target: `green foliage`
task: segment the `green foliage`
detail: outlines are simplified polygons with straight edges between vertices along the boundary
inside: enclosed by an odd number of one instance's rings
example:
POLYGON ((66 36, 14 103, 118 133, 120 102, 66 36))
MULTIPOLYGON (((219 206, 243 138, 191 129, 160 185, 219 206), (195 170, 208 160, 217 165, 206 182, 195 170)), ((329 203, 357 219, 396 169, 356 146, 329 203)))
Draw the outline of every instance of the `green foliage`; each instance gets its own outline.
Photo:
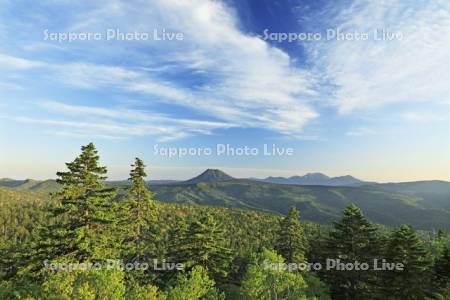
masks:
POLYGON ((450 248, 446 247, 443 252, 442 254, 435 262, 433 270, 433 284, 437 290, 444 290, 448 288, 450 281, 450 248))
POLYGON ((450 283, 447 283, 447 284, 445 287, 441 288, 436 291, 434 291, 433 295, 433 299, 442 300, 446 300, 450 299, 450 283))
POLYGON ((82 299, 88 300, 103 299, 117 300, 124 299, 125 292, 124 273, 119 270, 110 270, 102 269, 98 270, 93 269, 85 271, 72 271, 58 272, 47 276, 42 286, 42 296, 46 299, 57 299, 61 300, 82 299))
POLYGON ((127 246, 132 249, 130 254, 136 259, 150 257, 154 249, 149 249, 149 246, 156 244, 155 234, 150 234, 155 231, 154 227, 152 223, 155 222, 155 213, 156 207, 153 201, 151 192, 148 189, 144 178, 148 175, 145 172, 145 166, 142 160, 136 157, 136 160, 131 171, 129 180, 131 183, 127 190, 127 194, 124 202, 120 209, 123 209, 125 213, 125 219, 122 228, 126 228, 126 233, 125 238, 122 244, 127 246))
MULTIPOLYGON (((233 179, 211 170, 204 173, 209 176, 200 176, 196 180, 181 184, 157 185, 152 186, 152 190, 155 194, 155 199, 166 202, 170 202, 209 205, 256 210, 286 215, 290 207, 294 206, 301 211, 303 219, 324 224, 331 224, 333 220, 339 217, 341 211, 351 203, 358 204, 370 221, 389 226, 399 226, 403 224, 410 224, 417 228, 431 230, 440 228, 450 230, 450 183, 438 181, 429 181, 388 184, 382 184, 352 187, 312 186, 282 185, 242 179, 233 179)), ((44 196, 51 192, 57 191, 60 187, 55 181, 13 180, 0 180, 0 186, 31 192, 44 196)), ((123 186, 126 182, 108 182, 112 186, 123 186)))
POLYGON ((299 216, 299 211, 294 207, 289 210, 288 214, 280 223, 280 230, 278 234, 276 249, 279 254, 284 257, 287 263, 299 263, 305 261, 306 239, 303 232, 303 229, 300 223, 299 216))
MULTIPOLYGON (((170 204, 153 201, 153 195, 147 188, 144 162, 138 159, 133 163, 128 186, 119 193, 105 183, 106 168, 99 166, 99 157, 93 144, 88 144, 73 162, 67 164, 68 172, 58 172, 58 186, 61 190, 54 193, 50 201, 37 191, 56 188, 53 181, 37 182, 30 179, 19 183, 8 180, 0 180, 0 200, 0 299, 149 299, 154 300, 177 299, 316 299, 425 299, 450 299, 449 270, 449 232, 417 232, 406 226, 395 229, 376 227, 366 219, 358 207, 351 205, 344 212, 344 216, 331 228, 306 222, 300 222, 298 208, 302 208, 302 216, 314 216, 318 222, 327 222, 338 215, 338 206, 362 195, 368 197, 359 201, 373 216, 377 216, 376 206, 387 204, 387 209, 407 207, 406 212, 392 211, 400 217, 393 223, 408 219, 415 202, 404 195, 393 195, 381 190, 365 190, 345 188, 284 186, 230 179, 205 183, 154 187, 162 196, 170 190, 176 192, 176 201, 228 206, 228 208, 205 206, 170 204), (185 263, 185 271, 150 271, 143 272, 103 269, 55 272, 43 269, 43 261, 48 258, 53 262, 97 262, 115 258, 144 261, 154 258, 165 258, 168 262, 185 263), (281 268, 271 268, 270 264, 322 261, 326 258, 337 258, 344 262, 370 262, 375 258, 383 258, 390 263, 404 263, 405 271, 355 271, 289 272, 281 268), (237 207, 284 213, 288 211, 289 205, 293 207, 284 218, 274 214, 231 208, 237 207), (40 270, 39 276, 30 271, 40 270), (398 205, 397 199, 407 206, 398 205), (278 249, 278 253, 265 249, 278 249)), ((389 214, 376 218, 392 221, 389 214)))
POLYGON ((0 281, 0 299, 13 299, 14 297, 14 290, 13 283, 10 281, 0 281))
POLYGON ((232 259, 232 254, 230 249, 226 247, 226 241, 223 230, 211 214, 205 213, 198 219, 192 220, 187 227, 181 227, 171 236, 172 244, 170 251, 171 260, 175 262, 183 263, 188 270, 196 265, 204 267, 210 275, 216 280, 220 280, 227 276, 227 270, 232 259))
POLYGON ((66 164, 69 171, 56 173, 60 177, 57 181, 63 188, 53 196, 59 201, 58 206, 51 210, 52 216, 55 223, 45 227, 42 233, 42 237, 37 247, 43 256, 52 260, 76 262, 82 262, 92 260, 102 260, 114 258, 117 254, 115 242, 116 236, 110 233, 115 221, 115 217, 112 200, 116 192, 114 188, 106 188, 104 182, 107 167, 99 166, 99 157, 93 143, 82 147, 82 152, 74 161, 66 164))
POLYGON ((273 251, 265 249, 255 258, 254 263, 249 267, 242 283, 242 294, 248 299, 259 299, 263 300, 284 299, 306 299, 306 293, 307 285, 303 277, 300 273, 291 273, 285 270, 278 268, 270 268, 271 264, 284 264, 284 259, 273 251))
POLYGON ((196 266, 187 274, 181 274, 177 279, 175 286, 169 289, 167 293, 167 300, 190 300, 203 299, 218 300, 223 298, 218 291, 214 288, 215 284, 213 280, 209 278, 207 270, 200 266, 196 266))
POLYGON ((25 299, 30 300, 39 299, 43 299, 42 292, 42 288, 40 284, 36 282, 32 281, 23 281, 11 279, 7 281, 0 281, 0 299, 25 299))
MULTIPOLYGON (((398 226, 402 224, 412 224, 415 228, 428 229, 440 228, 450 230, 450 209, 435 209, 429 206, 424 206, 425 200, 413 194, 392 191, 378 190, 372 187, 344 187, 288 185, 267 183, 244 179, 236 179, 216 182, 205 182, 193 184, 180 184, 156 185, 152 187, 156 199, 161 201, 169 202, 208 205, 255 210, 285 215, 292 206, 300 210, 304 220, 325 224, 330 224, 339 217, 342 210, 353 202, 363 210, 368 218, 373 222, 389 226, 398 226)), ((448 202, 450 191, 439 197, 448 202)))
POLYGON ((425 299, 429 294, 431 284, 430 279, 430 262, 422 242, 414 231, 410 226, 403 225, 393 232, 390 237, 386 250, 386 260, 392 263, 400 263, 404 265, 404 270, 396 270, 383 272, 382 290, 387 297, 402 299, 425 299))
POLYGON ((166 299, 166 295, 160 291, 159 291, 158 287, 155 286, 150 284, 146 285, 139 285, 133 282, 132 282, 127 289, 127 291, 125 295, 125 299, 132 300, 164 300, 166 299))
POLYGON ((30 192, 20 191, 4 188, 0 188, 0 245, 12 244, 16 245, 22 243, 29 238, 30 232, 35 228, 35 224, 42 224, 45 219, 44 207, 46 200, 45 198, 30 192))
POLYGON ((308 272, 302 274, 305 280, 308 287, 306 291, 306 295, 308 299, 326 300, 330 300, 330 294, 328 286, 322 281, 321 281, 319 277, 312 273, 308 272))
MULTIPOLYGON (((117 208, 118 227, 116 232, 121 233, 121 245, 122 253, 121 255, 125 262, 147 262, 152 259, 157 257, 157 245, 160 241, 161 236, 156 225, 156 211, 157 207, 153 201, 151 192, 148 189, 145 181, 146 175, 144 162, 137 157, 131 171, 129 180, 130 184, 127 188, 127 192, 124 199, 117 208)), ((140 272, 134 271, 129 274, 143 283, 149 283, 151 276, 146 272, 142 271, 140 272)))
MULTIPOLYGON (((376 227, 367 220, 360 209, 354 205, 350 205, 345 210, 342 219, 335 223, 334 227, 330 233, 326 243, 326 248, 324 253, 326 259, 338 259, 343 263, 353 263, 358 262, 373 265, 373 261, 379 253, 380 247, 376 227)), ((355 270, 343 270, 331 269, 323 272, 323 276, 329 284, 333 295, 347 299, 359 299, 368 298, 376 292, 375 277, 375 273, 372 269, 362 272, 355 270)), ((323 265, 327 265, 324 261, 323 265)))

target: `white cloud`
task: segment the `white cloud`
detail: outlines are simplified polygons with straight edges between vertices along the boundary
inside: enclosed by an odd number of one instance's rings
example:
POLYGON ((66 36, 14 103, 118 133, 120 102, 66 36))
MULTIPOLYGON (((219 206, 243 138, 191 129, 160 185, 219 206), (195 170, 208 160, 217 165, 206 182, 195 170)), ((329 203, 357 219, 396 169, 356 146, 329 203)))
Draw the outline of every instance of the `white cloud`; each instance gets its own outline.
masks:
POLYGON ((191 135, 200 134, 212 134, 213 130, 231 128, 237 126, 231 123, 197 120, 178 118, 173 118, 167 115, 146 110, 138 110, 118 107, 112 108, 105 108, 90 106, 71 105, 55 101, 44 101, 39 103, 39 106, 51 112, 56 112, 68 116, 76 116, 79 121, 41 120, 24 117, 14 119, 20 122, 62 126, 63 127, 74 128, 78 131, 60 131, 67 136, 70 132, 77 136, 91 134, 101 137, 107 137, 112 136, 121 139, 126 137, 156 135, 159 141, 168 141, 180 139, 191 135), (93 122, 94 117, 97 121, 93 122))
POLYGON ((82 10, 83 5, 64 2, 58 3, 72 13, 67 19, 67 26, 59 31, 70 30, 96 32, 109 28, 118 28, 122 31, 151 31, 155 28, 165 28, 170 31, 183 32, 185 39, 181 42, 169 42, 153 41, 139 44, 140 50, 124 42, 110 43, 77 43, 65 48, 81 54, 77 63, 50 63, 45 66, 50 72, 46 78, 84 89, 111 89, 112 94, 115 90, 128 93, 148 95, 149 101, 157 101, 185 107, 199 112, 205 116, 243 127, 253 127, 262 128, 293 136, 301 134, 305 125, 319 116, 311 104, 311 96, 315 95, 314 88, 315 80, 310 72, 295 67, 288 54, 240 31, 237 18, 229 7, 219 1, 205 0, 182 1, 178 0, 128 1, 114 1, 89 2, 89 10, 82 10), (187 85, 177 76, 166 76, 167 72, 184 74, 205 75, 197 84, 187 85), (99 65, 91 62, 105 59, 129 63, 117 66, 113 63, 99 65), (171 68, 163 68, 169 64, 171 68))
POLYGON ((176 139, 180 137, 179 128, 174 127, 150 124, 129 124, 121 122, 105 121, 101 122, 85 120, 87 121, 72 121, 52 119, 45 119, 29 117, 13 117, 12 119, 17 122, 31 124, 48 125, 57 128, 66 128, 66 130, 57 129, 59 130, 46 131, 55 135, 76 137, 93 136, 111 139, 123 139, 132 137, 151 136, 156 136, 159 141, 164 141, 176 139))
POLYGON ((347 136, 356 137, 361 137, 363 136, 372 135, 376 133, 373 129, 365 127, 359 127, 361 128, 356 128, 351 130, 346 133, 347 136))
POLYGON ((127 138, 125 137, 116 135, 100 134, 89 132, 81 132, 62 130, 51 130, 44 132, 47 134, 53 136, 68 138, 84 139, 99 138, 109 140, 123 140, 127 138))
POLYGON ((322 69, 324 76, 337 85, 336 104, 341 112, 351 112, 355 110, 379 107, 390 104, 419 102, 431 104, 439 104, 448 101, 450 92, 450 13, 450 2, 444 0, 415 2, 395 0, 374 1, 364 0, 355 0, 336 15, 327 15, 331 21, 326 26, 333 28, 339 27, 343 32, 351 32, 355 31, 373 33, 373 30, 383 28, 391 32, 402 32, 404 40, 382 41, 328 41, 312 45, 311 53, 316 53, 315 59, 322 69))
POLYGON ((2 69, 24 70, 29 69, 36 68, 42 66, 43 66, 43 64, 39 62, 22 58, 17 57, 4 54, 0 53, 0 65, 2 69))
POLYGON ((427 123, 448 122, 450 121, 450 113, 449 111, 444 109, 438 112, 429 110, 427 111, 419 111, 421 112, 413 111, 409 111, 401 113, 400 116, 403 120, 414 123, 427 123))

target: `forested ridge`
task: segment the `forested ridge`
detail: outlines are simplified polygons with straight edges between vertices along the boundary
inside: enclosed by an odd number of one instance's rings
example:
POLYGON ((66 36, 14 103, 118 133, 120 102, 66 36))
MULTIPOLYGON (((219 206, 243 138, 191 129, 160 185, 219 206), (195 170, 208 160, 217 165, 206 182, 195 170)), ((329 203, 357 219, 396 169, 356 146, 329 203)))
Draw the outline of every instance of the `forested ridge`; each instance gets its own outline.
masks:
MULTIPOLYGON (((326 225, 330 225, 339 218, 343 210, 349 205, 353 203, 362 209, 366 217, 373 222, 392 227, 409 224, 414 228, 428 230, 450 229, 450 182, 428 181, 411 182, 391 184, 377 184, 354 187, 344 186, 292 185, 270 183, 247 179, 236 179, 218 170, 207 170, 199 176, 183 182, 147 181, 150 189, 154 194, 153 199, 161 202, 205 205, 253 210, 283 215, 287 214, 291 207, 295 207, 301 211, 302 219, 326 225)), ((50 193, 57 191, 62 187, 54 180, 37 181, 32 179, 22 180, 0 179, 0 187, 7 187, 20 191, 30 192, 46 199, 50 193)), ((130 182, 124 181, 105 181, 106 185, 119 188, 117 196, 119 198, 126 194, 126 189, 130 182)))
POLYGON ((347 206, 332 227, 301 221, 302 211, 292 206, 284 216, 241 209, 157 202, 154 193, 148 189, 144 162, 137 157, 131 167, 129 182, 125 191, 106 184, 107 169, 99 164, 99 156, 94 144, 83 146, 80 155, 67 164, 67 170, 58 172, 59 189, 48 199, 46 194, 14 189, 8 187, 0 188, 0 299, 303 299, 450 299, 450 244, 449 233, 445 231, 416 231, 407 225, 389 228, 374 224, 365 217, 362 210, 353 204, 347 206), (371 265, 367 270, 348 269, 357 262, 371 265), (389 270, 375 270, 373 261, 385 262, 389 270), (342 267, 325 268, 329 260, 340 261, 342 267), (404 268, 389 269, 394 264, 404 268))

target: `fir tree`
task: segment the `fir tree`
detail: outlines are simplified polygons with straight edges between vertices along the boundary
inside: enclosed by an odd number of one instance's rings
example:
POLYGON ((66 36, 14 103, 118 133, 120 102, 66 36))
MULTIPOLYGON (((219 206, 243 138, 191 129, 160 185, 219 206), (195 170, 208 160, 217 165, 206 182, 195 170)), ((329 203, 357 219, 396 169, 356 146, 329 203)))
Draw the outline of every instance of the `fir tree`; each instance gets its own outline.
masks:
MULTIPOLYGON (((366 263, 372 266, 374 258, 376 257, 379 247, 377 232, 376 227, 365 218, 362 212, 356 205, 352 204, 345 209, 341 220, 334 223, 334 227, 330 233, 326 243, 326 250, 325 248, 326 259, 338 260, 342 263, 366 263)), ((375 293, 376 287, 376 278, 373 270, 362 271, 354 270, 339 270, 331 269, 324 271, 323 275, 330 286, 332 295, 337 299, 371 299, 375 293)))
POLYGON ((153 254, 156 235, 154 223, 156 219, 155 211, 156 207, 152 198, 152 194, 148 189, 145 179, 147 176, 144 163, 141 159, 136 158, 131 170, 129 179, 130 185, 128 188, 126 199, 122 208, 125 210, 125 217, 123 221, 125 232, 125 238, 123 244, 125 251, 125 256, 138 260, 140 259, 147 258, 153 254))
MULTIPOLYGON (((152 263, 153 259, 157 259, 157 245, 160 240, 160 235, 155 224, 156 220, 156 206, 152 198, 152 194, 148 189, 145 179, 147 176, 144 163, 141 159, 136 158, 131 170, 129 180, 130 184, 127 189, 127 193, 123 202, 119 207, 118 217, 120 218, 118 231, 122 233, 122 241, 121 245, 122 253, 122 258, 125 263, 152 263)), ((149 270, 135 270, 126 273, 127 278, 131 277, 141 284, 147 284, 151 282, 154 276, 149 270)))
POLYGON ((226 247, 226 241, 223 230, 209 213, 204 213, 198 220, 194 220, 189 224, 185 230, 181 229, 176 232, 178 233, 170 238, 177 239, 170 250, 172 261, 184 263, 186 269, 190 269, 194 266, 201 266, 206 269, 213 279, 217 281, 223 281, 228 273, 229 265, 232 259, 232 255, 231 250, 226 247))
POLYGON ((295 207, 291 207, 289 211, 287 216, 281 220, 280 225, 280 230, 278 233, 277 245, 276 246, 277 253, 284 257, 285 261, 288 263, 297 263, 304 262, 305 256, 306 244, 306 240, 303 231, 302 227, 299 220, 299 211, 295 207))
POLYGON ((434 278, 433 282, 437 289, 442 289, 447 287, 450 283, 450 248, 448 245, 444 250, 442 254, 436 261, 434 265, 434 278))
POLYGON ((37 246, 39 257, 45 259, 71 262, 100 261, 112 257, 116 254, 114 249, 116 240, 111 231, 114 221, 113 199, 116 193, 115 188, 107 188, 104 182, 107 171, 105 167, 99 165, 99 155, 94 145, 91 143, 81 148, 82 152, 74 161, 66 164, 69 170, 65 172, 57 172, 57 182, 62 185, 62 189, 53 196, 58 202, 57 207, 51 209, 50 214, 54 223, 44 228, 41 238, 37 246))
POLYGON ((410 226, 403 225, 392 233, 386 249, 386 261, 390 263, 400 263, 404 265, 402 270, 383 271, 383 290, 387 299, 426 299, 429 295, 430 285, 429 262, 426 251, 422 242, 414 231, 410 226))

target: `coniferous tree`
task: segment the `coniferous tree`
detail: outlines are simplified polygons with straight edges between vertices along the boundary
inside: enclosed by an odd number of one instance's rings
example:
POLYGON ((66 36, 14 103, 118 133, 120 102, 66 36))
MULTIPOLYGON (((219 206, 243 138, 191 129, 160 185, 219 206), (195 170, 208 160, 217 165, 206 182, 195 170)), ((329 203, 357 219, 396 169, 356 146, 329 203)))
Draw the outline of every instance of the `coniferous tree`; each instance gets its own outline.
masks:
POLYGON ((444 250, 442 254, 436 261, 434 265, 434 269, 433 280, 434 284, 437 289, 443 289, 447 287, 450 283, 450 247, 447 246, 444 250))
MULTIPOLYGON (((372 266, 374 258, 376 258, 379 247, 379 242, 376 227, 365 218, 361 210, 356 205, 352 204, 344 210, 342 219, 334 223, 334 227, 329 234, 325 247, 325 253, 326 259, 338 260, 342 263, 366 263, 372 266)), ((376 291, 376 277, 374 272, 370 267, 368 271, 354 270, 339 270, 331 268, 323 272, 323 276, 330 286, 332 297, 339 299, 372 299, 376 291)))
POLYGON ((104 182, 107 171, 106 167, 99 165, 99 156, 94 144, 91 143, 81 148, 82 152, 75 160, 66 164, 69 171, 57 173, 57 182, 62 185, 61 190, 52 196, 59 202, 57 206, 51 209, 50 216, 54 223, 44 228, 41 238, 37 246, 39 259, 45 259, 72 262, 100 261, 113 258, 116 254, 116 238, 111 231, 114 221, 113 199, 116 193, 115 188, 107 188, 104 182))
POLYGON ((387 299, 426 299, 430 294, 430 281, 429 262, 424 244, 410 226, 403 225, 392 233, 386 249, 386 253, 385 258, 388 263, 399 263, 403 264, 403 270, 383 271, 382 276, 383 276, 382 289, 387 299))
POLYGON ((153 254, 156 241, 156 235, 154 223, 156 219, 155 213, 156 207, 152 198, 152 194, 148 189, 145 179, 147 176, 144 163, 141 159, 136 158, 131 170, 129 179, 130 183, 127 192, 126 199, 122 208, 125 210, 125 217, 123 220, 123 227, 125 230, 125 237, 122 244, 125 249, 125 256, 129 259, 134 259, 136 260, 149 258, 153 254))
MULTIPOLYGON (((129 179, 130 184, 127 188, 127 193, 123 202, 119 207, 118 217, 120 218, 118 231, 122 233, 122 241, 121 245, 122 253, 122 259, 124 263, 144 263, 152 265, 154 259, 158 259, 157 246, 160 240, 160 235, 155 224, 156 220, 156 206, 152 198, 152 194, 148 189, 145 179, 147 175, 145 171, 145 167, 144 163, 141 159, 136 158, 131 170, 129 179)), ((127 278, 131 278, 141 284, 149 284, 154 278, 154 274, 147 270, 135 270, 126 273, 127 278)))
POLYGON ((289 211, 287 216, 282 219, 280 223, 280 229, 278 233, 277 243, 276 247, 277 253, 284 257, 286 263, 297 263, 304 262, 305 258, 306 245, 306 241, 302 227, 299 218, 299 211, 295 207, 291 207, 289 211))
POLYGON ((205 213, 197 220, 192 220, 185 230, 179 230, 177 235, 171 236, 178 241, 171 245, 175 246, 170 249, 170 254, 171 260, 175 262, 184 263, 186 269, 190 269, 194 266, 201 266, 205 268, 213 279, 217 281, 223 281, 228 273, 229 265, 232 259, 231 249, 227 248, 224 232, 220 226, 209 213, 205 213))

